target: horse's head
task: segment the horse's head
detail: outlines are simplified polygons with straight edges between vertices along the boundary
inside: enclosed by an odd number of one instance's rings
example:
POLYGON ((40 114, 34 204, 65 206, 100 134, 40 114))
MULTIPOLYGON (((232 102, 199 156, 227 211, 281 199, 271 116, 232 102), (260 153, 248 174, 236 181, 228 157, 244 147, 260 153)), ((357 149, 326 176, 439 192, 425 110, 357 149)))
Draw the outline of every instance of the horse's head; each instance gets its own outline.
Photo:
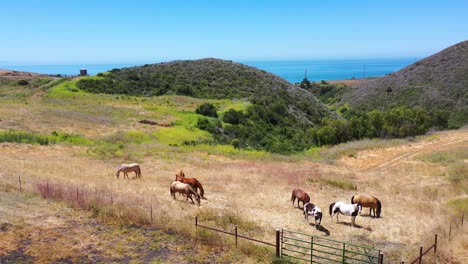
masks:
POLYGON ((180 180, 180 178, 185 178, 185 174, 184 174, 183 170, 179 169, 177 169, 176 174, 176 179, 174 180, 180 180))
POLYGON ((362 208, 362 204, 361 203, 357 203, 357 206, 359 214, 361 214, 362 208))
POLYGON ((318 207, 314 207, 312 211, 313 215, 314 215, 315 221, 317 226, 320 226, 322 217, 322 212, 320 208, 318 207))

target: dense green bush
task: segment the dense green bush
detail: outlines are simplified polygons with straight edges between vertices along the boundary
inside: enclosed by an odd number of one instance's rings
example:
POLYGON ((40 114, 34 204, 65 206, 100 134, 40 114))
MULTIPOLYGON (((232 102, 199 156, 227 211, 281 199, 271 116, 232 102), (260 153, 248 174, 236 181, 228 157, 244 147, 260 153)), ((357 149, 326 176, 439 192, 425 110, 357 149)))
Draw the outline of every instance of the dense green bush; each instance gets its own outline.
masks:
POLYGON ((203 103, 203 104, 198 107, 197 106, 196 113, 198 114, 210 117, 218 117, 217 110, 217 109, 213 104, 209 103, 203 103))

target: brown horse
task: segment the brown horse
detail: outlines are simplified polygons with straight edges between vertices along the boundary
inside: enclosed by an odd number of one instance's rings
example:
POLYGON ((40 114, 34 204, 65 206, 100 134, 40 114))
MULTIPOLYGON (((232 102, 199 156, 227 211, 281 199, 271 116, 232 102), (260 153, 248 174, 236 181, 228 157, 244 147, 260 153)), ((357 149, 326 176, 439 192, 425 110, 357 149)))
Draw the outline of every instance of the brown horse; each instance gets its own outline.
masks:
POLYGON ((204 190, 200 182, 195 178, 187 178, 185 177, 185 173, 180 169, 179 168, 176 172, 176 176, 175 180, 184 183, 189 184, 197 193, 199 188, 200 192, 200 196, 204 199, 206 199, 204 196, 204 190))
POLYGON ((306 203, 310 202, 310 198, 309 195, 302 190, 300 189, 293 189, 291 199, 294 207, 294 204, 297 197, 298 203, 298 209, 299 207, 299 203, 300 201, 303 202, 303 207, 306 203))
POLYGON ((135 172, 135 178, 137 178, 141 177, 141 169, 139 164, 135 163, 130 163, 132 164, 121 164, 117 169, 116 176, 118 179, 121 172, 123 172, 124 176, 124 180, 125 178, 129 179, 128 174, 128 172, 135 172))
POLYGON ((193 204, 194 202, 192 198, 192 195, 194 195, 199 206, 200 204, 200 197, 196 191, 188 184, 183 183, 179 181, 173 181, 170 186, 170 192, 173 199, 177 199, 175 197, 175 193, 178 192, 186 196, 186 201, 188 201, 189 197, 191 200, 193 204))
POLYGON ((370 208, 369 212, 369 216, 373 216, 371 214, 372 210, 374 213, 374 217, 380 218, 381 210, 382 206, 381 203, 376 197, 372 196, 360 195, 355 195, 357 196, 352 196, 351 201, 351 203, 359 203, 364 207, 368 207, 370 208))

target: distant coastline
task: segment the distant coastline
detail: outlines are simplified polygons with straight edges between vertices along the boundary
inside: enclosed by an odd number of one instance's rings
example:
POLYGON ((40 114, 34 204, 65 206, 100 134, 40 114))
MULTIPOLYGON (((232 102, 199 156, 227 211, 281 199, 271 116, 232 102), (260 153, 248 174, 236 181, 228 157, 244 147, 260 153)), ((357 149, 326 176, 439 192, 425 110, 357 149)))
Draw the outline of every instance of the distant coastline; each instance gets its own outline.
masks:
MULTIPOLYGON (((300 82, 304 77, 307 70, 307 77, 310 81, 331 80, 338 80, 357 79, 382 76, 399 70, 415 62, 416 58, 402 58, 392 59, 382 59, 328 60, 289 60, 267 61, 240 61, 240 63, 267 71, 277 75, 292 83, 300 82)), ((0 69, 21 71, 45 74, 62 75, 71 76, 78 75, 80 69, 86 68, 90 76, 116 68, 130 67, 143 65, 145 63, 116 63, 114 64, 74 64, 52 65, 30 65, 0 64, 0 69)))

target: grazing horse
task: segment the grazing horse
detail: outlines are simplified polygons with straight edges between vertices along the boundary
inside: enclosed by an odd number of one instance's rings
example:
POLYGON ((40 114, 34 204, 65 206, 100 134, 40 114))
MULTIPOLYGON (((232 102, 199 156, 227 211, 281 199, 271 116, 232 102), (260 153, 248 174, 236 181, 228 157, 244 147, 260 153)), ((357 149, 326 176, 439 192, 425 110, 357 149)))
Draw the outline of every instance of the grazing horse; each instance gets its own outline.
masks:
POLYGON ((141 177, 141 169, 139 164, 135 163, 130 163, 132 164, 122 164, 117 168, 116 177, 119 178, 120 172, 123 172, 124 176, 124 180, 125 178, 129 179, 128 174, 128 172, 135 172, 135 178, 137 178, 141 177))
POLYGON ((188 184, 196 191, 194 192, 198 192, 198 188, 200 190, 200 194, 201 198, 205 199, 204 194, 204 190, 200 182, 195 178, 186 178, 184 172, 180 169, 179 168, 176 172, 176 176, 175 180, 184 183, 188 184))
POLYGON ((299 207, 299 203, 300 201, 303 202, 303 207, 306 203, 310 202, 310 198, 309 195, 302 190, 300 189, 293 189, 291 199, 294 207, 294 204, 297 197, 298 203, 298 209, 299 207))
POLYGON ((355 219, 358 214, 362 209, 362 205, 358 203, 354 204, 346 204, 342 201, 330 204, 329 209, 330 216, 332 221, 334 215, 336 214, 337 220, 337 222, 339 222, 338 215, 340 213, 344 215, 348 215, 351 216, 352 224, 353 228, 355 225, 355 219))
POLYGON ((359 195, 355 195, 357 196, 352 196, 351 201, 351 203, 359 203, 364 207, 369 207, 369 216, 373 216, 371 214, 372 210, 374 213, 374 217, 380 218, 381 210, 382 206, 380 200, 373 196, 359 195))
POLYGON ((320 223, 321 225, 322 213, 321 208, 309 202, 304 205, 304 215, 306 220, 308 221, 308 216, 310 215, 314 217, 315 219, 315 223, 316 229, 319 229, 320 223))
POLYGON ((188 184, 183 183, 179 181, 173 181, 170 186, 170 192, 174 200, 175 199, 175 193, 178 192, 186 196, 186 200, 187 202, 189 197, 190 198, 193 204, 194 202, 192 198, 192 195, 194 195, 199 206, 200 204, 200 197, 196 191, 188 184))

